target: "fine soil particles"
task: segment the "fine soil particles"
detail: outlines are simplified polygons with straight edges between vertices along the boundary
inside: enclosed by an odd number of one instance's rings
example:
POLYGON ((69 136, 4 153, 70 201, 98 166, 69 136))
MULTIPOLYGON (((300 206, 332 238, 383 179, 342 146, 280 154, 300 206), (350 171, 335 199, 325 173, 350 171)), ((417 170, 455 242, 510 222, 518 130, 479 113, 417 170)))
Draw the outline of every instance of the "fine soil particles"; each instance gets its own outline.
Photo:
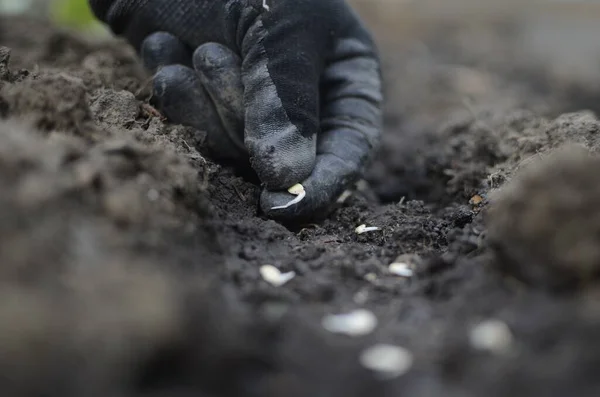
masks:
POLYGON ((212 160, 204 148, 204 132, 168 122, 151 105, 150 79, 131 47, 119 40, 92 41, 36 20, 12 17, 0 21, 0 391, 3 396, 302 397, 422 396, 433 397, 509 396, 584 397, 600 395, 600 272, 600 122, 594 112, 595 85, 556 77, 545 65, 514 49, 520 38, 509 22, 485 25, 485 34, 467 35, 455 26, 442 24, 401 40, 375 30, 381 45, 387 94, 383 145, 365 176, 342 197, 328 218, 316 224, 283 225, 263 217, 258 210, 260 186, 236 170, 212 160), (361 335, 340 334, 323 325, 326 316, 360 310, 371 312, 378 321, 361 335), (265 281, 260 270, 267 264, 295 277, 279 287, 265 281), (378 356, 373 367, 365 358, 377 348, 395 347, 395 357, 378 356), (378 229, 360 234, 355 229, 362 224, 378 229), (392 262, 404 270, 400 276, 389 270, 392 262), (484 56, 480 49, 485 47, 502 49, 484 56))

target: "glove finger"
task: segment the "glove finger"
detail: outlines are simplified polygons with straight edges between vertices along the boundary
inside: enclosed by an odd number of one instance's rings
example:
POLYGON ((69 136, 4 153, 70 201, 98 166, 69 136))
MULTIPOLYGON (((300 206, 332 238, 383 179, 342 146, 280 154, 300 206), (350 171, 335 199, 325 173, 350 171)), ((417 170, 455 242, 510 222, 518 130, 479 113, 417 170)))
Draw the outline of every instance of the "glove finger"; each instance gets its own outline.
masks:
POLYGON ((245 156, 245 152, 240 152, 225 132, 218 114, 208 94, 204 88, 195 70, 181 65, 171 65, 161 68, 154 77, 153 103, 171 121, 207 132, 207 147, 212 151, 215 157, 221 160, 238 161, 245 156))
POLYGON ((160 68, 169 65, 174 65, 178 64, 187 66, 191 66, 191 50, 181 41, 176 37, 166 32, 157 32, 150 35, 142 42, 140 50, 140 56, 143 64, 151 73, 155 73, 160 68))
POLYGON ((244 143, 244 128, 243 87, 241 73, 241 59, 232 51, 219 43, 207 43, 197 48, 193 56, 193 64, 200 77, 201 82, 211 98, 220 117, 225 130, 229 134, 230 140, 237 145, 239 150, 246 151, 244 143))
MULTIPOLYGON (((267 188, 275 190, 285 190, 308 177, 315 166, 319 107, 319 71, 317 66, 320 62, 320 53, 311 36, 298 31, 303 28, 297 24, 282 24, 276 35, 268 32, 265 26, 266 21, 258 22, 247 31, 241 47, 242 59, 242 78, 244 87, 245 129, 245 143, 249 153, 251 164, 261 181, 267 188)), ((275 23, 280 16, 267 13, 266 18, 275 23)))
POLYGON ((383 100, 379 64, 376 56, 369 46, 359 47, 355 45, 347 47, 351 53, 340 52, 338 61, 329 66, 324 72, 322 81, 324 106, 320 125, 323 131, 318 138, 316 165, 312 173, 303 183, 306 193, 304 200, 284 209, 271 209, 275 207, 284 205, 294 197, 288 193, 262 191, 261 209, 269 217, 283 221, 301 220, 326 215, 337 199, 350 184, 356 181, 366 167, 379 143, 382 126, 382 117, 381 104, 383 100))
POLYGON ((334 148, 333 153, 318 153, 315 168, 310 176, 302 182, 306 195, 303 200, 286 208, 273 209, 273 207, 284 206, 295 197, 287 192, 263 190, 261 197, 261 211, 270 218, 285 222, 308 220, 327 215, 331 206, 350 184, 355 182, 362 169, 356 160, 363 158, 365 153, 371 150, 360 135, 351 130, 334 130, 327 134, 319 143, 319 152, 321 152, 321 146, 330 146, 334 148))

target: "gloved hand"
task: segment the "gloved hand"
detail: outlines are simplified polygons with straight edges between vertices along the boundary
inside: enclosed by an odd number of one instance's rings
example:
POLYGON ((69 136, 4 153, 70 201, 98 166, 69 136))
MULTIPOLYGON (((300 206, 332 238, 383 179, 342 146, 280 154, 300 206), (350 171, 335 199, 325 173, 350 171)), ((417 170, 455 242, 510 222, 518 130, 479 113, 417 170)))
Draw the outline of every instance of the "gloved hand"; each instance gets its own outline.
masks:
POLYGON ((114 33, 125 37, 139 52, 146 66, 155 71, 154 90, 161 110, 169 120, 207 130, 210 147, 225 158, 240 162, 248 161, 265 187, 261 195, 261 208, 267 216, 284 221, 298 220, 325 213, 344 190, 360 176, 379 143, 381 128, 382 87, 378 54, 369 34, 345 0, 89 0, 95 15, 110 26, 114 33), (294 198, 286 189, 298 183, 304 186, 307 196, 301 201, 284 209, 272 209, 284 205, 294 198))

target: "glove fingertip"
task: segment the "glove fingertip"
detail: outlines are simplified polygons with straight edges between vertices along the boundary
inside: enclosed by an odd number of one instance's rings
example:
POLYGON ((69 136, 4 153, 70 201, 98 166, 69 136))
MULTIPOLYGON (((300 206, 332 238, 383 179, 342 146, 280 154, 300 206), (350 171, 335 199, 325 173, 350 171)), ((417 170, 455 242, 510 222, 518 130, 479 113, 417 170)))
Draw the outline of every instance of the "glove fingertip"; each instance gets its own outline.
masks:
POLYGON ((244 142, 244 106, 243 102, 244 90, 241 74, 241 60, 234 52, 220 44, 211 42, 202 45, 197 48, 193 55, 193 61, 194 67, 204 87, 210 96, 220 117, 227 135, 238 151, 244 153, 245 164, 247 161, 246 148, 244 142))
POLYGON ((159 70, 154 77, 153 86, 153 100, 160 111, 169 119, 181 124, 195 126, 201 126, 208 122, 214 123, 219 121, 214 117, 207 118, 206 106, 209 102, 200 82, 194 70, 182 65, 169 65, 159 70))
MULTIPOLYGON (((251 158, 251 165, 264 185, 271 190, 285 190, 309 177, 315 165, 316 159, 315 141, 301 138, 295 133, 290 133, 286 131, 276 131, 280 134, 272 137, 267 137, 261 140, 257 140, 246 137, 245 143, 251 158)), ((269 129, 268 124, 262 128, 269 129)))
POLYGON ((184 87, 187 85, 194 85, 197 78, 193 70, 182 65, 168 65, 155 74, 153 82, 156 96, 164 96, 168 89, 172 89, 176 87, 184 87))
POLYGON ((288 203, 296 198, 286 191, 271 191, 264 189, 261 194, 260 201, 260 208, 262 213, 269 218, 282 222, 290 222, 296 220, 302 216, 311 213, 311 207, 309 202, 310 198, 305 197, 302 201, 291 205, 288 203))
POLYGON ((191 66, 191 56, 190 51, 186 45, 176 37, 166 32, 157 32, 150 35, 142 42, 140 50, 140 56, 145 67, 154 73, 160 68, 164 66, 178 64, 187 66, 191 66))
POLYGON ((305 194, 304 200, 285 206, 296 197, 286 191, 272 191, 265 189, 261 195, 261 211, 269 218, 283 222, 295 222, 325 218, 335 209, 337 199, 357 178, 359 171, 353 163, 345 161, 336 156, 325 154, 318 156, 316 165, 309 177, 302 182, 305 194), (286 207, 284 208, 273 208, 275 207, 286 207))
POLYGON ((241 60, 239 56, 227 47, 218 43, 209 42, 200 46, 194 51, 193 58, 193 65, 198 70, 205 71, 220 70, 225 68, 240 69, 241 67, 241 60))
POLYGON ((297 197, 285 191, 270 191, 265 189, 261 194, 260 201, 260 207, 262 214, 269 218, 282 223, 298 223, 311 221, 324 218, 333 210, 333 206, 325 200, 322 200, 318 191, 314 191, 306 192, 306 196, 301 201, 294 203, 290 203, 297 198, 297 197))

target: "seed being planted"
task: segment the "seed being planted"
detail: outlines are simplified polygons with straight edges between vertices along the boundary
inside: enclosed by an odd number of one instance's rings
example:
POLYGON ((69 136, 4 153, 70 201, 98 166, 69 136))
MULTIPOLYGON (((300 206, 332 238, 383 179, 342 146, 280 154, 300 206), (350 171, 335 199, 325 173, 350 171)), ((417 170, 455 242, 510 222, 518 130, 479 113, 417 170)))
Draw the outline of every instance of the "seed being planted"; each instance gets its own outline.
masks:
POLYGON ((362 224, 355 229, 355 232, 358 234, 362 234, 368 232, 380 230, 380 228, 376 227, 368 227, 364 224, 362 224))
POLYGON ((277 287, 281 286, 285 284, 294 278, 296 274, 292 271, 285 273, 281 273, 279 269, 271 265, 265 265, 260 267, 260 273, 263 279, 270 284, 277 287))
POLYGON ((388 269, 391 274, 401 277, 409 278, 413 276, 413 271, 407 263, 393 263, 389 265, 388 269))
POLYGON ((470 342, 472 347, 481 350, 485 350, 497 354, 503 354, 509 351, 513 343, 513 337, 511 332, 507 325, 503 322, 498 320, 488 320, 479 324, 472 329, 470 333, 470 342))
POLYGON ((409 371, 413 364, 413 356, 411 352, 401 347, 387 344, 376 344, 362 352, 359 359, 360 363, 366 368, 376 372, 381 379, 391 379, 403 375, 409 371))
POLYGON ((334 315, 329 315, 323 318, 322 323, 323 328, 330 332, 344 334, 355 337, 366 335, 372 332, 376 327, 378 322, 376 316, 371 312, 367 310, 357 310, 349 313, 334 315))
POLYGON ((289 207, 303 200, 306 195, 306 192, 302 184, 296 184, 288 189, 288 192, 293 195, 298 196, 284 205, 272 207, 271 209, 284 209, 289 207))

